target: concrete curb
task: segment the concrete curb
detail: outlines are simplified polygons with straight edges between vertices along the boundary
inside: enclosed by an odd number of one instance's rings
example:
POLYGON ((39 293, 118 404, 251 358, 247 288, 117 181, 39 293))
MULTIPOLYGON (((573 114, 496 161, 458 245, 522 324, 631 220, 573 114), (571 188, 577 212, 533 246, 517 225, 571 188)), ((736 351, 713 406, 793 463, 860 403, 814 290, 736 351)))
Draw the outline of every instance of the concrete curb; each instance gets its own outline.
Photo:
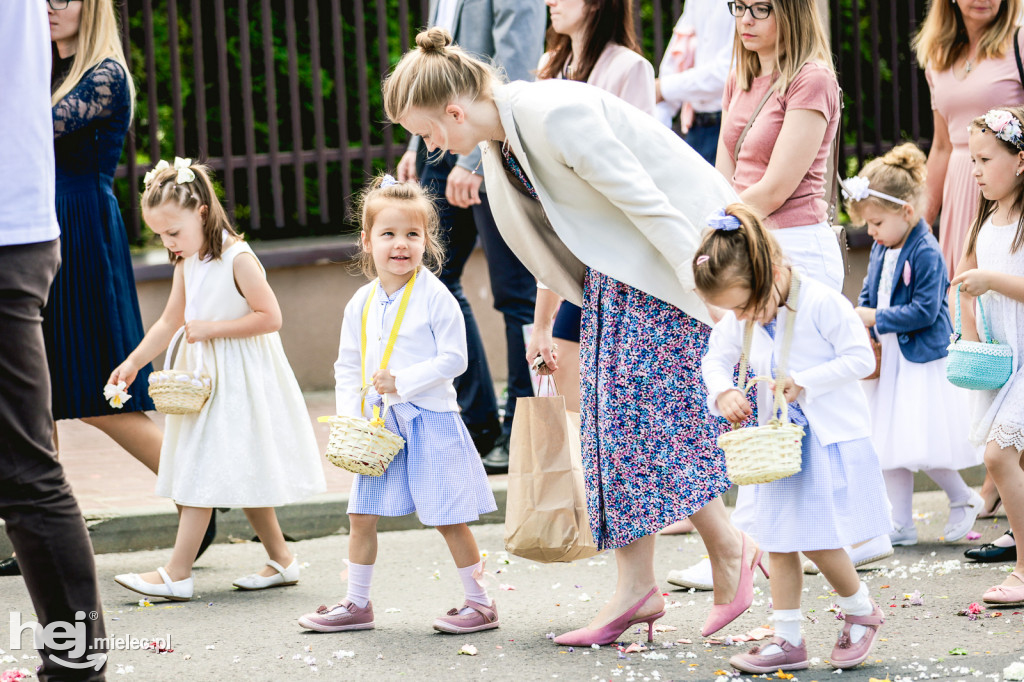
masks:
MULTIPOLYGON (((124 510, 118 513, 84 514, 96 554, 115 553, 169 548, 173 546, 179 519, 174 512, 144 507, 124 510)), ((347 534, 349 529, 347 513, 348 494, 330 494, 318 496, 314 500, 278 508, 278 517, 283 531, 293 540, 303 540, 335 534, 347 534)), ((217 512, 217 543, 248 541, 254 534, 242 510, 233 509, 223 513, 217 512)), ((499 510, 482 516, 476 523, 504 523, 507 489, 505 482, 496 482, 491 485, 499 510)), ((425 528, 414 513, 406 516, 381 518, 378 529, 382 531, 411 530, 425 528)), ((0 557, 10 555, 13 550, 5 532, 0 537, 0 557)))
MULTIPOLYGON (((173 546, 177 528, 177 514, 147 507, 124 510, 118 513, 85 514, 95 552, 99 554, 169 548, 173 546)), ((347 534, 349 529, 347 513, 348 494, 321 495, 310 501, 278 508, 280 523, 285 533, 296 541, 336 534, 347 534)), ((216 543, 247 541, 254 535, 241 509, 234 509, 218 514, 216 543)), ((495 481, 491 485, 499 510, 482 516, 475 524, 504 523, 507 498, 507 483, 495 481)), ((405 516, 381 518, 378 529, 382 531, 411 530, 424 528, 415 514, 405 516)), ((969 486, 980 487, 985 473, 983 464, 964 470, 960 472, 969 486)), ((938 490, 937 486, 923 473, 918 472, 915 478, 915 492, 938 490)), ((4 532, 0 537, 0 556, 9 556, 13 550, 4 532)), ((728 506, 735 505, 736 486, 722 496, 728 506)))

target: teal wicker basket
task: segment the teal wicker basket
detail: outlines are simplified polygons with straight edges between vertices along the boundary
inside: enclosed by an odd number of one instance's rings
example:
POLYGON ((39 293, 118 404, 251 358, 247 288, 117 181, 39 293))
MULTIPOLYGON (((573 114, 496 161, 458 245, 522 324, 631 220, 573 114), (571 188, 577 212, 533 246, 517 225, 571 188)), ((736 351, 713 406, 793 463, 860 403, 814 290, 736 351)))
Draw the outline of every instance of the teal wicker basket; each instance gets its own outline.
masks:
POLYGON ((1013 358, 1012 349, 1007 345, 991 339, 981 299, 978 299, 978 308, 982 325, 983 338, 981 342, 966 341, 961 338, 961 321, 960 284, 956 291, 956 304, 955 327, 948 350, 946 367, 947 379, 953 384, 959 387, 974 390, 997 390, 1005 384, 1011 375, 1013 367, 1013 358))

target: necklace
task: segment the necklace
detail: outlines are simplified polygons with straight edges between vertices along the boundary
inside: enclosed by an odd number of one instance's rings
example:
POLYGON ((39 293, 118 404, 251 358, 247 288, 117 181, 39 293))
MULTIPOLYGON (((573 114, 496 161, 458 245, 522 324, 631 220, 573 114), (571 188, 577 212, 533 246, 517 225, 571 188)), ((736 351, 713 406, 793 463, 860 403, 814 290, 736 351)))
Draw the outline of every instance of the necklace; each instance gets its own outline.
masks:
POLYGON ((972 61, 968 58, 965 62, 965 75, 970 73, 972 71, 973 67, 972 61))

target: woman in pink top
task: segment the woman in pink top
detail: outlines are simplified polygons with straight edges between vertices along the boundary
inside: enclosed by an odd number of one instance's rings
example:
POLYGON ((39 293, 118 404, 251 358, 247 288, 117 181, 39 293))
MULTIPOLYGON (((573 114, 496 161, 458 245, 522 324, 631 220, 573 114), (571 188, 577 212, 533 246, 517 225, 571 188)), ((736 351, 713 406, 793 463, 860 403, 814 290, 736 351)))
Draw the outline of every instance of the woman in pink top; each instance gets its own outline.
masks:
POLYGON ((931 90, 931 102, 934 118, 934 133, 927 166, 928 194, 932 201, 923 219, 931 225, 941 210, 939 239, 950 277, 960 261, 966 235, 978 206, 978 189, 973 177, 968 147, 968 123, 994 107, 1024 103, 1024 92, 1018 71, 1012 42, 1022 7, 1022 0, 991 0, 983 3, 933 2, 921 30, 914 41, 918 63, 923 67, 931 90))
POLYGON ((736 18, 735 67, 728 80, 723 97, 723 122, 715 167, 729 179, 742 201, 764 216, 790 261, 809 275, 841 291, 844 274, 842 256, 835 235, 827 222, 826 169, 830 149, 840 118, 840 94, 826 34, 815 0, 774 0, 770 2, 729 2, 728 7, 736 18), (771 92, 742 143, 738 158, 734 155, 736 142, 768 91, 771 92))
MULTIPOLYGON (((547 50, 538 63, 538 80, 561 78, 582 81, 607 91, 653 116, 655 112, 655 78, 653 65, 641 55, 634 27, 632 0, 546 0, 551 20, 547 38, 547 50)), ((567 409, 579 412, 579 353, 581 309, 540 285, 537 295, 534 326, 527 355, 532 357, 553 348, 555 337, 559 342, 556 367, 552 368, 559 391, 566 399, 567 409)))

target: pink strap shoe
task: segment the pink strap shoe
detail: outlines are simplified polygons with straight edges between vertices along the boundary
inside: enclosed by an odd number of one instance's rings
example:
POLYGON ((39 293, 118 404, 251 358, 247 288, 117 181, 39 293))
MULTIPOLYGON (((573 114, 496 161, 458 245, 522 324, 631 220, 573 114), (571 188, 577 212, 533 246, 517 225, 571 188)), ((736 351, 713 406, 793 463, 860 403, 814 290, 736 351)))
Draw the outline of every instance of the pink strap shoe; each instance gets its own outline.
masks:
POLYGON ((1015 571, 1009 574, 1021 582, 1021 586, 1007 586, 1003 585, 995 586, 986 591, 983 596, 983 601, 988 604, 999 605, 1007 605, 1020 603, 1024 602, 1024 576, 1019 572, 1015 571))
POLYGON ((463 634, 498 628, 499 624, 496 604, 493 598, 491 606, 486 606, 467 599, 463 607, 450 609, 445 616, 435 619, 433 625, 434 629, 442 632, 454 634, 463 634), (467 613, 459 613, 466 608, 472 609, 467 613))
POLYGON ((882 610, 872 601, 874 609, 871 614, 863 616, 857 616, 846 614, 844 626, 831 654, 830 663, 834 668, 841 669, 853 668, 861 664, 868 656, 877 638, 878 629, 885 621, 882 610), (862 625, 868 630, 858 642, 854 643, 849 635, 853 625, 862 625))
POLYGON ((322 632, 333 632, 374 629, 374 620, 372 602, 368 602, 366 607, 361 608, 347 599, 346 599, 332 607, 322 605, 314 612, 301 616, 298 621, 301 626, 307 629, 322 632))
POLYGON ((794 646, 782 637, 776 636, 763 645, 755 647, 745 653, 732 656, 729 661, 730 665, 740 671, 752 674, 772 673, 778 670, 786 671, 807 669, 809 665, 805 641, 798 646, 794 646), (782 651, 767 655, 760 653, 773 644, 779 647, 782 651))

